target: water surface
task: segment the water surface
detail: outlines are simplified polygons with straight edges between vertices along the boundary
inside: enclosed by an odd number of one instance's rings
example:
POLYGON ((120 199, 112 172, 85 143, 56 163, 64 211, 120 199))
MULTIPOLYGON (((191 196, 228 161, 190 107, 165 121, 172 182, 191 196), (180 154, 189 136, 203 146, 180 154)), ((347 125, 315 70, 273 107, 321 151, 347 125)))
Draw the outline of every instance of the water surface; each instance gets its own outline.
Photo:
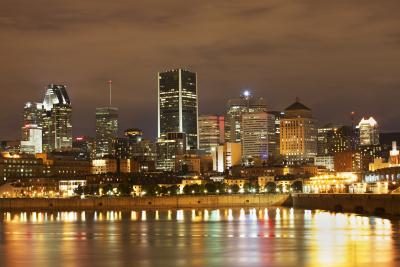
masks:
POLYGON ((115 211, 97 212, 0 212, 0 266, 183 266, 366 266, 374 264, 378 266, 400 266, 400 248, 399 221, 379 218, 319 211, 299 210, 286 208, 250 209, 236 209, 155 210, 151 211, 139 210, 128 212, 115 211))

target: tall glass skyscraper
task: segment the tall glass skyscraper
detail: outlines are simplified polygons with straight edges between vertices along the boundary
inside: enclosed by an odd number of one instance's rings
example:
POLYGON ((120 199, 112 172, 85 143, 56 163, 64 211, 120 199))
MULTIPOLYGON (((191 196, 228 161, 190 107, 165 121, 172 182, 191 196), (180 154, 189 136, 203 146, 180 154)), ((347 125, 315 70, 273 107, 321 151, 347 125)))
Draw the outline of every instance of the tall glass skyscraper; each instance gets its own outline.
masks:
POLYGON ((44 112, 43 119, 43 150, 46 152, 68 150, 72 148, 72 126, 71 122, 72 116, 72 108, 70 100, 66 90, 66 85, 58 85, 52 84, 48 86, 43 103, 44 112))
POLYGON ((106 156, 114 156, 115 152, 115 141, 117 137, 118 129, 118 108, 114 107, 104 107, 100 108, 96 108, 96 157, 100 158, 106 156))
POLYGON ((187 140, 187 149, 198 149, 198 109, 197 86, 197 77, 196 73, 181 69, 175 69, 169 71, 158 73, 158 138, 166 138, 167 133, 172 132, 181 132, 186 134, 187 140))

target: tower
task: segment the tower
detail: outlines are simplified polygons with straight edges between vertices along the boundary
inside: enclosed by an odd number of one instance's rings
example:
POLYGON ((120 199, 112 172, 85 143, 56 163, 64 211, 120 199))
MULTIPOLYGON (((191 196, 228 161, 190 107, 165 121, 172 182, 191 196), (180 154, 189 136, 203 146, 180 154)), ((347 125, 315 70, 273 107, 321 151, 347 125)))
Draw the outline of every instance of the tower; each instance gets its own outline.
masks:
POLYGON ((172 70, 158 73, 158 138, 166 138, 167 133, 172 132, 180 132, 186 134, 187 146, 188 149, 198 149, 198 108, 197 85, 197 77, 196 73, 181 69, 174 69, 172 70))

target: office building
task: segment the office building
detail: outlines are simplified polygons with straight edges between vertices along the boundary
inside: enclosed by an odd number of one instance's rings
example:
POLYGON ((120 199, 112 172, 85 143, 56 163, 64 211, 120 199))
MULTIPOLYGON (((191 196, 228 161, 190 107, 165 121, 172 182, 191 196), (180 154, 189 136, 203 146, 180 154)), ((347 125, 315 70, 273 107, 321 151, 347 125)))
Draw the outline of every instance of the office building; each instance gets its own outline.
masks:
POLYGON ((176 158, 179 156, 185 155, 186 151, 186 146, 187 142, 185 133, 173 132, 166 134, 166 139, 159 139, 156 144, 157 157, 156 164, 156 169, 164 171, 174 171, 175 169, 176 158))
POLYGON ((242 114, 241 131, 241 142, 243 163, 247 165, 255 165, 266 164, 268 158, 274 155, 276 150, 275 120, 274 115, 263 112, 255 112, 253 113, 246 113, 242 114))
POLYGON ((280 129, 281 133, 280 140, 280 154, 285 157, 287 164, 291 165, 294 164, 309 163, 314 162, 314 159, 317 154, 317 131, 315 127, 315 121, 312 115, 312 111, 297 99, 296 102, 285 109, 285 115, 281 120, 280 129))
POLYGON ((230 99, 227 104, 227 109, 225 121, 225 142, 241 142, 241 137, 242 129, 241 131, 242 114, 246 113, 257 112, 267 112, 266 103, 263 98, 254 98, 249 91, 245 91, 240 98, 230 99))
POLYGON ((42 134, 43 138, 42 142, 43 146, 43 151, 47 152, 69 150, 72 148, 72 126, 71 122, 72 116, 72 109, 71 102, 67 93, 66 86, 64 85, 58 85, 52 84, 48 86, 43 103, 44 113, 42 125, 43 132, 42 134))
POLYGON ((371 117, 367 119, 364 118, 363 117, 357 127, 359 131, 359 134, 360 146, 362 146, 379 145, 379 135, 378 124, 374 118, 372 117, 371 117))
POLYGON ((181 69, 176 69, 158 73, 158 138, 163 138, 164 140, 168 132, 178 132, 186 134, 187 142, 187 149, 198 149, 198 109, 197 86, 197 77, 196 73, 181 69))
POLYGON ((232 143, 233 142, 226 142, 222 145, 219 145, 217 149, 213 152, 212 156, 213 162, 213 170, 219 172, 223 172, 230 171, 232 167, 236 166, 240 166, 241 164, 242 159, 241 144, 236 142, 232 143))
POLYGON ((214 150, 217 148, 219 144, 223 144, 225 135, 224 126, 224 117, 217 115, 200 115, 198 120, 199 134, 199 149, 204 151, 207 154, 211 154, 213 149, 214 150))
POLYGON ((118 129, 118 108, 112 107, 103 107, 101 108, 96 108, 96 138, 95 136, 96 144, 96 157, 101 158, 105 156, 114 156, 115 152, 115 141, 117 137, 118 129))
POLYGON ((40 127, 36 124, 27 124, 22 127, 21 152, 23 153, 32 154, 38 153, 42 153, 42 128, 40 127))

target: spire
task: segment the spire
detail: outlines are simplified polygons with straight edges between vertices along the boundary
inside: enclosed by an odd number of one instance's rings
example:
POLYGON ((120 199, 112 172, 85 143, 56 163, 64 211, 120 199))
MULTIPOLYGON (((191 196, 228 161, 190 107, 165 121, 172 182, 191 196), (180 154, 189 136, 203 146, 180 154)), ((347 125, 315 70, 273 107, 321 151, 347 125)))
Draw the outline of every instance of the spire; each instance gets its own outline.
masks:
POLYGON ((109 105, 111 108, 112 104, 112 80, 110 80, 108 81, 109 87, 109 105))

